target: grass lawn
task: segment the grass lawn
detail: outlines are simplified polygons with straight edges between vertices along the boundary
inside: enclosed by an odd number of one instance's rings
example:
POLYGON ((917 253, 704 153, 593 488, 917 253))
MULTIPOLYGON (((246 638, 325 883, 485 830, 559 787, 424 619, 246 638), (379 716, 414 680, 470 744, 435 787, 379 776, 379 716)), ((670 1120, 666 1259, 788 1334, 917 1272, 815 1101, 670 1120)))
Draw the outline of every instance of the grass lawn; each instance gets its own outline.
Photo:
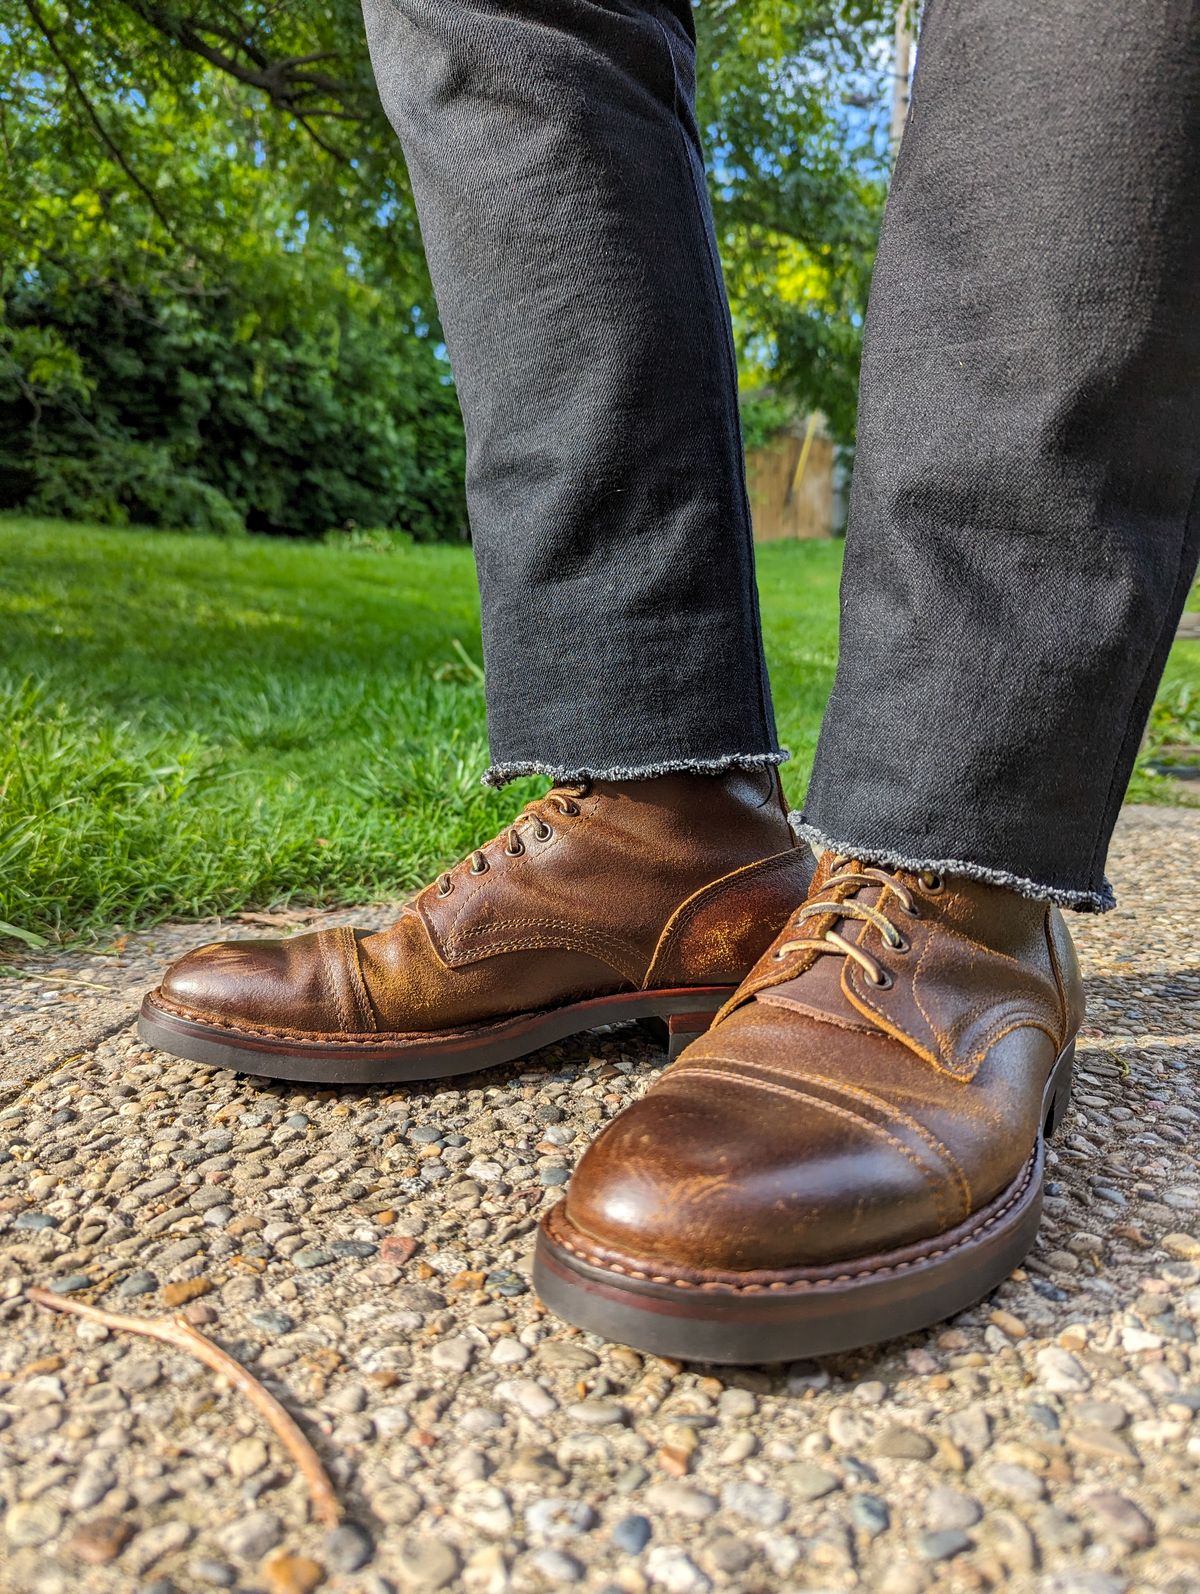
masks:
MULTIPOLYGON (((468 549, 424 546, 390 554, 257 539, 224 541, 0 517, 0 900, 0 922, 63 940, 106 926, 300 900, 361 900, 411 889, 495 830, 544 782, 524 782, 497 794, 478 785, 486 761, 477 600, 468 549)), ((835 661, 840 543, 768 545, 759 551, 762 605, 782 739, 796 755, 786 774, 793 802, 802 794, 835 661)), ((1149 751, 1200 741, 1200 646, 1178 644, 1158 703, 1149 751)), ((1131 790, 1138 799, 1186 800, 1187 787, 1145 771, 1145 758, 1131 790)))

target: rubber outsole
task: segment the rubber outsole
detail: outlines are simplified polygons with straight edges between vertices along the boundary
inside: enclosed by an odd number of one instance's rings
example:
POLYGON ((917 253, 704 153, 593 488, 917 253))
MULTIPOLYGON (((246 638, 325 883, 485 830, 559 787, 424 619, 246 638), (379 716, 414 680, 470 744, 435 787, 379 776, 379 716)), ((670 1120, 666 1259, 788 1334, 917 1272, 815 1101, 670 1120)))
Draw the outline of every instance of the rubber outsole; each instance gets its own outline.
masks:
POLYGON ((715 1364, 748 1365, 818 1357, 881 1343, 938 1323, 982 1299, 1021 1263, 1035 1242, 1041 1215, 1045 1145, 1068 1110, 1074 1042, 1059 1056, 1043 1096, 1043 1126, 1028 1162, 1009 1188, 960 1227, 923 1245, 834 1267, 799 1269, 766 1283, 749 1285, 724 1278, 700 1283, 597 1264, 572 1246, 572 1231, 561 1204, 542 1220, 535 1249, 533 1283, 545 1306, 567 1322, 633 1348, 675 1358, 715 1364))
POLYGON ((652 1023, 672 1058, 706 1028, 734 988, 722 986, 624 993, 591 999, 439 1035, 376 1035, 330 1040, 221 1026, 198 1017, 190 1017, 159 1004, 153 991, 142 1000, 137 1033, 145 1043, 171 1055, 264 1078, 310 1083, 371 1085, 421 1081, 468 1073, 514 1061, 540 1048, 602 1025, 639 1021, 652 1023))

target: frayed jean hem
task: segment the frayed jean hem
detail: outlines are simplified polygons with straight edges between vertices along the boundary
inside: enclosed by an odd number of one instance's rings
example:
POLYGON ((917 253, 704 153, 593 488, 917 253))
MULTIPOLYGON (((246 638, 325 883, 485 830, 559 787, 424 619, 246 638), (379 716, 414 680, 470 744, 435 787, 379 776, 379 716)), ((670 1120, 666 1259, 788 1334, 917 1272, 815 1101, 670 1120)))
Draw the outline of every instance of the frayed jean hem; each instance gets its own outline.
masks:
POLYGON ((817 854, 828 851, 838 855, 913 873, 928 870, 952 876, 961 876, 1012 890, 1025 897, 1081 912, 1107 912, 1116 906, 1116 898, 1110 883, 1105 879, 1101 890, 1076 890, 1044 884, 1011 872, 952 858, 913 857, 872 846, 864 848, 852 842, 830 837, 805 820, 800 812, 792 812, 789 817, 796 834, 810 845, 817 854))
POLYGON ((483 774, 482 784, 499 788, 518 778, 534 775, 545 775, 560 783, 576 783, 593 780, 616 781, 646 780, 679 773, 715 776, 738 770, 747 770, 779 765, 791 758, 787 750, 758 754, 731 754, 715 759, 681 759, 646 765, 572 768, 534 761, 494 764, 483 774))

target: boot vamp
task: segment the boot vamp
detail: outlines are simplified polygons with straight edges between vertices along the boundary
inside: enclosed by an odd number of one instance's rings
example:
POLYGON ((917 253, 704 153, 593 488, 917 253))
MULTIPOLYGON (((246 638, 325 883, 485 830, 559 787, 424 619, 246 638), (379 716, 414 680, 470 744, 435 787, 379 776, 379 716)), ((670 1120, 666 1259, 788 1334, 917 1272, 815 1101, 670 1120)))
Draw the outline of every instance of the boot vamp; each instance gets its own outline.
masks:
POLYGON ((451 967, 434 948, 424 921, 411 910, 387 931, 361 938, 358 949, 360 966, 380 1031, 418 1033, 476 1024, 634 988, 615 968, 586 953, 562 947, 536 946, 499 951, 451 967))
POLYGON ((647 1095, 612 1123, 583 1158, 568 1190, 567 1217, 599 1250, 665 1261, 699 1272, 779 1271, 871 1256, 937 1237, 964 1223, 1022 1174, 1037 1139, 1044 1082, 1054 1062, 1050 1040, 1036 1029, 1015 1031, 998 1042, 970 1083, 945 1075, 885 1033, 829 1023, 761 999, 732 1015, 694 1044, 647 1095))

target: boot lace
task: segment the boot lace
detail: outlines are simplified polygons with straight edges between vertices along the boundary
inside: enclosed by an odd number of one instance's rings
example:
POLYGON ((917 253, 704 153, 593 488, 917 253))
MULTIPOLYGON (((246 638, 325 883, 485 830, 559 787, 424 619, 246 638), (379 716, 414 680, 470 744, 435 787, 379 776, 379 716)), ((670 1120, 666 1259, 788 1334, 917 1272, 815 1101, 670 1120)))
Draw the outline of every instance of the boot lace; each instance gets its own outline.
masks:
MULTIPOLYGON (((547 807, 561 817, 574 817, 580 814, 579 802, 589 794, 591 782, 581 782, 557 788, 530 802, 507 828, 503 856, 518 857, 527 850, 521 829, 532 819, 531 836, 539 843, 548 842, 555 834, 554 827, 546 820, 545 811, 547 807)), ((437 895, 444 898, 451 894, 455 885, 454 875, 469 861, 469 874, 482 875, 493 866, 482 849, 474 849, 468 858, 437 876, 437 895)))
MULTIPOLYGON (((832 873, 823 890, 800 907, 788 930, 801 930, 806 921, 835 914, 839 920, 857 920, 871 924, 878 930, 885 945, 899 955, 910 951, 910 944, 884 909, 892 906, 910 918, 921 918, 921 910, 914 891, 896 874, 881 868, 864 866, 857 860, 837 856, 833 861, 832 873), (875 886, 882 887, 875 906, 853 900, 857 892, 875 886), (831 895, 836 889, 846 895, 831 895)), ((893 984, 893 977, 866 948, 847 939, 832 925, 819 936, 791 936, 777 947, 772 956, 779 962, 798 951, 812 951, 818 955, 834 953, 853 959, 862 969, 869 984, 885 990, 893 984)), ((934 871, 922 871, 917 878, 926 894, 934 895, 943 889, 942 877, 934 871)))

